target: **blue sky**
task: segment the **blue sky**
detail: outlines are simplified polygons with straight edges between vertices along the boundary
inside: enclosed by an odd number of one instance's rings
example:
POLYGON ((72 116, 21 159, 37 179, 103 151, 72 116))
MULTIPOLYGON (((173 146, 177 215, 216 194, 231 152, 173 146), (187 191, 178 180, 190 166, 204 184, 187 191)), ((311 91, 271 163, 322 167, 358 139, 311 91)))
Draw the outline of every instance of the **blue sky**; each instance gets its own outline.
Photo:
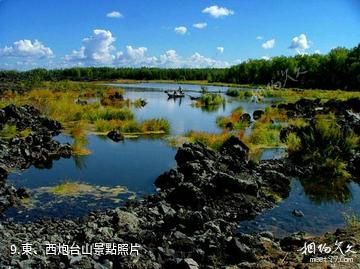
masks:
POLYGON ((360 1, 356 0, 291 0, 228 0, 218 1, 196 0, 153 1, 139 0, 0 0, 0 69, 26 69, 38 67, 57 68, 73 66, 143 66, 182 67, 229 66, 250 58, 268 58, 280 55, 294 55, 300 53, 326 53, 336 46, 353 47, 360 42, 360 1))

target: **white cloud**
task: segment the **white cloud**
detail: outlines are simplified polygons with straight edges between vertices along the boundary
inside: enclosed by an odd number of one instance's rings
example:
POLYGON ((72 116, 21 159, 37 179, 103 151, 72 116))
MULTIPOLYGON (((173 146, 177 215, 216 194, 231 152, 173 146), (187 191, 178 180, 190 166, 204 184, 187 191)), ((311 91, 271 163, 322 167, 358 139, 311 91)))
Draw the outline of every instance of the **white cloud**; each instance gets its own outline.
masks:
POLYGON ((82 43, 82 47, 78 50, 74 50, 70 55, 66 55, 65 58, 66 61, 84 61, 90 64, 111 64, 115 57, 113 53, 115 51, 115 47, 112 45, 116 39, 112 35, 110 31, 99 29, 95 29, 93 32, 93 36, 83 39, 82 43))
POLYGON ((263 36, 258 36, 257 35, 256 40, 262 40, 263 38, 263 36))
POLYGON ((109 18, 121 18, 124 16, 118 11, 113 11, 108 13, 105 15, 109 18))
POLYGON ((188 29, 184 26, 179 26, 174 28, 175 33, 182 35, 186 34, 187 30, 188 29))
POLYGON ((203 12, 201 13, 209 14, 211 17, 218 18, 233 15, 235 12, 233 10, 225 8, 226 7, 220 7, 216 5, 214 5, 212 6, 207 7, 201 11, 203 12))
POLYGON ((126 48, 125 53, 121 52, 117 52, 117 63, 123 66, 155 66, 157 62, 157 58, 155 57, 150 57, 146 56, 147 48, 145 47, 138 47, 138 48, 130 46, 129 44, 126 48))
POLYGON ((176 51, 172 49, 168 50, 164 53, 165 54, 160 55, 158 65, 164 67, 170 67, 172 68, 181 67, 183 63, 183 61, 176 51))
POLYGON ((207 27, 207 23, 203 22, 199 22, 201 23, 197 23, 193 24, 193 27, 198 29, 202 29, 206 27, 207 27))
MULTIPOLYGON (((117 51, 113 45, 115 40, 111 32, 106 30, 96 29, 90 37, 83 39, 82 44, 79 50, 75 50, 70 54, 65 56, 65 62, 63 63, 63 67, 78 66, 107 65, 114 66, 119 66, 138 67, 142 66, 175 68, 180 67, 191 67, 195 68, 206 67, 226 67, 230 65, 228 62, 214 59, 204 56, 197 52, 187 57, 180 56, 174 49, 170 49, 157 56, 148 55, 148 48, 144 46, 136 47, 128 44, 123 51, 117 51)), ((223 51, 223 47, 218 47, 218 51, 223 51)))
POLYGON ((202 55, 197 52, 195 53, 189 57, 182 57, 174 50, 173 49, 166 51, 164 54, 160 55, 159 59, 156 65, 160 67, 178 68, 179 67, 197 68, 208 67, 225 67, 229 66, 229 63, 225 61, 221 61, 206 57, 202 55))
POLYGON ((270 49, 274 47, 275 43, 275 39, 270 39, 272 40, 268 40, 262 44, 262 47, 265 49, 270 49))
POLYGON ((293 38, 290 46, 289 47, 290 49, 294 49, 300 54, 304 54, 309 47, 310 49, 310 45, 308 40, 305 34, 300 34, 300 35, 293 38))
POLYGON ((204 56, 196 52, 192 56, 187 59, 187 64, 184 66, 187 67, 201 68, 208 67, 225 67, 229 66, 229 63, 225 61, 220 61, 210 58, 204 56))
POLYGON ((219 53, 222 54, 224 51, 224 47, 220 47, 220 46, 216 48, 219 53))
POLYGON ((321 54, 321 51, 317 49, 317 50, 314 51, 315 54, 321 54))
POLYGON ((266 60, 270 60, 272 58, 268 56, 262 56, 261 59, 266 60))
POLYGON ((45 58, 52 57, 53 55, 53 51, 48 47, 47 47, 39 41, 35 39, 33 43, 31 40, 23 39, 25 40, 21 40, 14 42, 10 47, 6 46, 2 49, 0 49, 0 56, 11 57, 26 57, 41 58, 45 58))

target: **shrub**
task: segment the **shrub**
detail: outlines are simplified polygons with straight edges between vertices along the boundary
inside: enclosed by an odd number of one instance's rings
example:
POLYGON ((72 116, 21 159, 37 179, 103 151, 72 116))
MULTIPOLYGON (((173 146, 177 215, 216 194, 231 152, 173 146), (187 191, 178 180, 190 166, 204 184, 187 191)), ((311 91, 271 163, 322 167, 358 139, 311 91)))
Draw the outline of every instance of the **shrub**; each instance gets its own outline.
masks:
MULTIPOLYGON (((350 175, 346 170, 348 162, 352 155, 352 153, 358 146, 359 138, 350 128, 342 127, 337 123, 334 115, 327 115, 325 116, 319 116, 308 125, 296 129, 295 134, 297 137, 296 142, 298 145, 296 148, 292 147, 289 153, 294 160, 305 165, 312 165, 313 167, 314 173, 324 176, 342 176, 346 177, 350 175)), ((293 135, 289 134, 287 139, 294 141, 293 135)))

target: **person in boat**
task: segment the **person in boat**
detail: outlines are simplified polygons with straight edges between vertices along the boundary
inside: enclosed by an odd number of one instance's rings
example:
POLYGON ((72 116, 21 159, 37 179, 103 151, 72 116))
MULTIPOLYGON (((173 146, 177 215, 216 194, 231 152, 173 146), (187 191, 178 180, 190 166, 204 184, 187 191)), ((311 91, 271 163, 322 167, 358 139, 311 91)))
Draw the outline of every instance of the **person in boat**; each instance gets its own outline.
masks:
POLYGON ((183 94, 183 91, 180 85, 178 89, 179 94, 183 94))

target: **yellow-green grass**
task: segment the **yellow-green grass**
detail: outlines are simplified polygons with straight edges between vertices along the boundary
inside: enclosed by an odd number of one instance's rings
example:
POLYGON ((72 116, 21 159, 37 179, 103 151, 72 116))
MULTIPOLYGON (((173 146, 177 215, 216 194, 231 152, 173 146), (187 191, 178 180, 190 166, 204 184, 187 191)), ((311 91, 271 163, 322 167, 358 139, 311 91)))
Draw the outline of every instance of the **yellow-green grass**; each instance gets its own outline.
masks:
POLYGON ((123 133, 144 134, 167 133, 170 131, 170 125, 167 119, 160 118, 151 119, 142 121, 143 122, 138 122, 134 120, 106 120, 100 119, 94 122, 95 127, 95 131, 99 133, 103 132, 107 132, 113 130, 117 130, 123 133))
POLYGON ((228 132, 218 133, 209 133, 198 131, 189 131, 185 136, 187 137, 189 142, 199 142, 203 144, 208 146, 213 149, 218 150, 221 146, 231 135, 232 134, 228 132))
POLYGON ((86 124, 80 121, 76 123, 75 124, 70 131, 70 135, 73 137, 72 150, 73 154, 76 155, 87 155, 91 154, 91 151, 87 148, 88 142, 87 133, 85 129, 86 129, 86 124))
POLYGON ((195 104, 196 107, 203 107, 207 108, 216 107, 216 108, 225 103, 225 99, 221 94, 215 93, 203 93, 198 100, 196 100, 194 104, 195 104))
POLYGON ((290 89, 276 89, 264 88, 260 90, 263 96, 268 97, 273 97, 280 98, 284 99, 289 102, 295 101, 302 98, 315 99, 320 99, 324 101, 331 99, 342 100, 346 100, 352 98, 360 98, 360 91, 355 91, 333 90, 307 89, 308 90, 290 89))
POLYGON ((216 122, 219 127, 223 129, 238 130, 242 130, 247 129, 245 128, 249 126, 249 122, 241 121, 241 116, 243 115, 243 111, 242 107, 238 107, 231 111, 231 114, 228 116, 221 116, 217 117, 216 122))
MULTIPOLYGON (((51 118, 60 121, 64 127, 76 125, 77 122, 84 122, 86 127, 82 127, 89 131, 97 130, 102 131, 116 129, 126 133, 138 133, 142 132, 145 134, 156 132, 161 132, 165 133, 169 131, 169 123, 162 119, 149 119, 148 121, 138 122, 134 119, 134 114, 129 107, 133 104, 128 100, 122 100, 123 91, 120 89, 115 89, 91 83, 86 83, 63 81, 65 82, 44 82, 41 86, 21 95, 7 92, 3 95, 0 101, 0 108, 10 104, 23 105, 27 104, 32 105, 39 109, 42 113, 51 118), (111 104, 101 105, 100 101, 78 104, 76 100, 96 97, 101 100, 104 96, 111 99, 109 96, 114 96, 122 102, 111 104)), ((83 138, 81 138, 77 144, 81 146, 83 138)))
POLYGON ((56 186, 52 187, 45 187, 40 190, 46 192, 47 192, 57 196, 73 196, 88 195, 92 195, 98 197, 104 196, 109 197, 115 197, 123 193, 127 193, 127 189, 121 186, 111 187, 106 187, 96 186, 84 183, 73 181, 66 181, 56 186))
POLYGON ((0 131, 0 138, 9 139, 16 137, 16 136, 21 137, 26 137, 30 135, 32 131, 28 128, 25 129, 20 131, 17 129, 16 125, 9 124, 5 124, 1 130, 0 131))

